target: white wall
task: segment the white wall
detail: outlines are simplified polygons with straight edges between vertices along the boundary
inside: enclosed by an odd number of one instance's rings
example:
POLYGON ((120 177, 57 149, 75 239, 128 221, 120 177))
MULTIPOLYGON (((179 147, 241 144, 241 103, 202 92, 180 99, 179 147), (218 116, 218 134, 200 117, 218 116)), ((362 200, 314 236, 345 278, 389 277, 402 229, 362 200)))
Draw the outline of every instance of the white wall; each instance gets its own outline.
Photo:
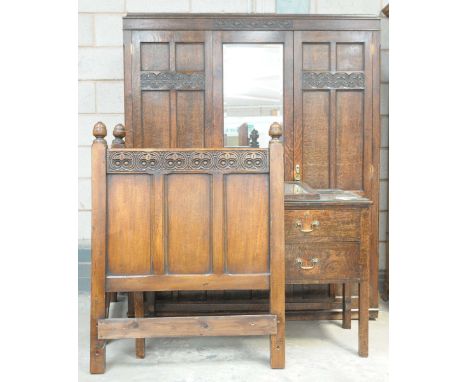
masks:
MULTIPOLYGON (((91 197, 90 166, 90 147, 92 140, 92 126, 99 120, 105 123, 110 136, 114 125, 118 123, 124 123, 122 24, 122 17, 128 12, 213 12, 270 13, 275 12, 275 0, 97 0, 79 0, 79 59, 78 66, 79 94, 78 137, 79 165, 79 199, 78 203, 79 229, 78 235, 79 247, 83 249, 89 248, 91 233, 91 197)), ((382 22, 381 63, 381 114, 382 128, 381 161, 380 240, 380 263, 382 268, 385 261, 385 245, 387 227, 388 201, 387 189, 388 177, 388 60, 389 53, 388 36, 388 19, 383 18, 382 22)), ((310 12, 321 14, 366 14, 377 15, 389 0, 310 0, 310 12)), ((89 262, 89 256, 83 255, 80 259, 80 277, 87 277, 86 269, 89 262)))

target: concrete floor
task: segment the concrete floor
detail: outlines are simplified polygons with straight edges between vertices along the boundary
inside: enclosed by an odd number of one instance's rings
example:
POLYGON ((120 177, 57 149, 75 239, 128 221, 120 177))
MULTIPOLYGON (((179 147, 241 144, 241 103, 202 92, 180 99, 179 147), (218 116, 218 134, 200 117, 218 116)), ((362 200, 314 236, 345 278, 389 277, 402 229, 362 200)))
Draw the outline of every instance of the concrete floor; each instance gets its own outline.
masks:
MULTIPOLYGON (((107 369, 104 375, 89 375, 89 294, 79 294, 79 381, 124 381, 205 382, 252 381, 259 382, 286 381, 295 382, 306 381, 323 382, 370 381, 374 382, 388 381, 388 309, 386 304, 382 302, 382 310, 377 321, 370 321, 370 358, 361 358, 357 355, 358 335, 357 321, 353 321, 351 330, 342 330, 340 321, 288 321, 286 328, 286 368, 282 370, 271 370, 269 364, 269 337, 220 337, 161 339, 146 339, 146 359, 137 359, 134 354, 134 340, 114 340, 107 345, 107 369)), ((126 300, 111 304, 111 317, 123 317, 126 310, 126 300)))

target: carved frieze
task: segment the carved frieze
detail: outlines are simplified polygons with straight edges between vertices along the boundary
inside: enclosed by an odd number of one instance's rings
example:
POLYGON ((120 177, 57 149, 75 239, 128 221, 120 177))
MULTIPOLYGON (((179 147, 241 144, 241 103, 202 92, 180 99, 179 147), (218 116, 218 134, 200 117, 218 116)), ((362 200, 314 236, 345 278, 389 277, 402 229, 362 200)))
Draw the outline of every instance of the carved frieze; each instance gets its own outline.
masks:
POLYGON ((159 173, 182 172, 196 172, 201 170, 205 171, 226 173, 249 172, 268 172, 269 166, 269 161, 268 150, 264 149, 257 150, 240 150, 236 151, 226 150, 192 151, 127 151, 109 150, 107 154, 107 173, 125 173, 129 172, 140 173, 159 173))
POLYGON ((203 90, 205 86, 205 74, 200 72, 194 73, 168 72, 143 72, 140 77, 141 83, 141 90, 203 90))
POLYGON ((280 20, 274 19, 260 20, 238 19, 219 19, 214 22, 215 28, 223 29, 236 30, 248 29, 249 30, 288 30, 292 29, 293 25, 292 20, 280 20))
POLYGON ((353 72, 349 73, 345 72, 312 72, 304 71, 302 75, 302 88, 306 90, 309 89, 323 89, 321 88, 330 89, 364 89, 365 80, 364 73, 360 72, 353 72))

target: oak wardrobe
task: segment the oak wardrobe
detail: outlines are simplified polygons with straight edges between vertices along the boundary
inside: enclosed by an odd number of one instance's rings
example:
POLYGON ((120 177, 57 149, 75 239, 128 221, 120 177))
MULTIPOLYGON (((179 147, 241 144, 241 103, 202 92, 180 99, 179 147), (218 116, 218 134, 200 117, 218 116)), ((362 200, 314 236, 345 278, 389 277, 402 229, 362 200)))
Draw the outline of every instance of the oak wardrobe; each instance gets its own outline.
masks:
MULTIPOLYGON (((342 189, 369 198, 373 203, 370 209, 370 318, 378 316, 378 212, 379 208, 380 80, 379 66, 380 18, 371 16, 202 14, 129 14, 123 19, 126 148, 169 148, 245 146, 262 147, 268 137, 267 128, 275 119, 283 125, 284 161, 284 181, 301 181, 314 189, 342 189)), ((160 315, 194 312, 200 314, 221 311, 267 311, 267 296, 259 291, 217 291, 181 292, 161 292, 148 296, 146 303, 149 314, 160 315)), ((336 285, 292 285, 286 287, 286 309, 288 318, 340 318, 342 290, 336 285)), ((352 308, 357 309, 357 291, 352 290, 352 308)))

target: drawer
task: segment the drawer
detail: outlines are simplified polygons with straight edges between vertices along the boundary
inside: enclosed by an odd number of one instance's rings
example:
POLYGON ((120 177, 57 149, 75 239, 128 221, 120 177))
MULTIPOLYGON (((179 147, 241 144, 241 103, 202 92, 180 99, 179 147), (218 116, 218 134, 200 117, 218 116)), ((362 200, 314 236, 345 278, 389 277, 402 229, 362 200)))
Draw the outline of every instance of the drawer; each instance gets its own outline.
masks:
POLYGON ((286 283, 292 284, 295 283, 300 284, 329 281, 330 282, 339 282, 339 280, 352 279, 359 279, 360 273, 359 244, 351 242, 344 242, 340 243, 302 243, 286 244, 285 251, 285 261, 286 283))
POLYGON ((351 239, 359 240, 360 236, 360 210, 285 210, 285 238, 286 242, 301 241, 306 241, 310 238, 320 238, 351 239))

